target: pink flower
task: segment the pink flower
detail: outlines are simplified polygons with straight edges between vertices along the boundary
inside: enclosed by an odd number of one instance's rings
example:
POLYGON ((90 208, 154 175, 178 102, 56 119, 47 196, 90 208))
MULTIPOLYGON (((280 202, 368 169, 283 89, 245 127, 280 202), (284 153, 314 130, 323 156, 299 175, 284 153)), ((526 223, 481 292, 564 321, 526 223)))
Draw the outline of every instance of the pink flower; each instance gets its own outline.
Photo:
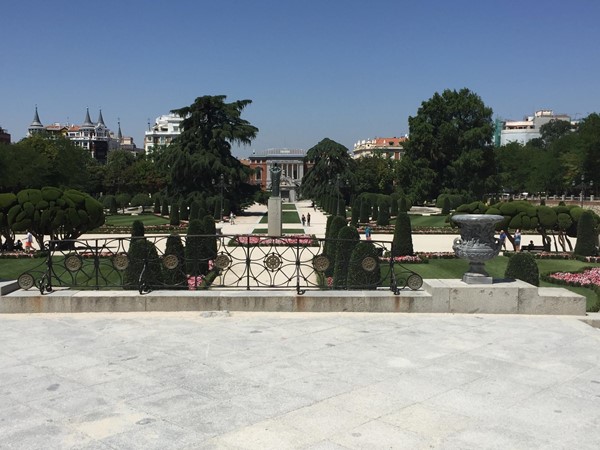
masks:
POLYGON ((549 275, 549 277, 554 279, 563 281, 567 283, 582 286, 589 286, 593 285, 600 286, 600 266, 595 268, 589 269, 579 273, 561 272, 554 273, 549 275))

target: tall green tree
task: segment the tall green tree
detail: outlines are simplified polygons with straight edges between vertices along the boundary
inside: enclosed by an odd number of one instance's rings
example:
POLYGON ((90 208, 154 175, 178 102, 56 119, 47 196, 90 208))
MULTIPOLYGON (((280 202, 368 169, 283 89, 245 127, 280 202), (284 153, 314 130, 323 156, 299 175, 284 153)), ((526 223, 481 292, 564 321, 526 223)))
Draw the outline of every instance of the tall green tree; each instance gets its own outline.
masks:
POLYGON ((478 95, 465 88, 458 90, 445 90, 442 94, 436 93, 428 100, 422 103, 415 117, 409 117, 410 140, 407 142, 405 159, 417 161, 431 171, 434 176, 430 183, 423 187, 428 198, 434 198, 445 188, 460 191, 464 191, 476 196, 482 196, 491 186, 492 177, 495 172, 492 142, 494 127, 492 119, 492 109, 486 106, 478 95))
POLYGON ((251 202, 257 187, 249 184, 251 170, 230 154, 233 144, 249 145, 258 133, 258 129, 240 117, 242 112, 252 100, 239 100, 227 104, 225 95, 199 97, 189 106, 171 111, 184 118, 181 125, 182 132, 171 145, 157 152, 156 159, 160 169, 165 176, 167 194, 172 197, 188 197, 194 193, 199 192, 215 195, 221 194, 218 179, 222 173, 227 184, 224 194, 237 211, 239 206, 251 202))
POLYGON ((354 174, 355 162, 351 157, 346 147, 326 137, 306 152, 306 160, 314 165, 306 172, 302 180, 302 195, 306 198, 319 199, 327 195, 337 195, 336 187, 336 181, 338 178, 344 182, 344 186, 340 186, 340 190, 348 204, 350 193, 343 187, 347 185, 354 186, 356 181, 354 174))

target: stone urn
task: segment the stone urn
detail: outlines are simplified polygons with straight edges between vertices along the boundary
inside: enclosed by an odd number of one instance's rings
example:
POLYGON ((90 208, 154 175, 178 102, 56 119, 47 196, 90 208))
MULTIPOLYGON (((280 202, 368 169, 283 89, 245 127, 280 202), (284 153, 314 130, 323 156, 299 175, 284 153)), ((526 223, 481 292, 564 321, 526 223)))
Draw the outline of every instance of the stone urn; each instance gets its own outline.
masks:
POLYGON ((468 284, 492 284, 493 280, 485 270, 485 261, 492 259, 498 255, 501 247, 500 241, 495 238, 495 225, 504 219, 503 216, 497 215, 476 214, 454 215, 451 220, 460 225, 460 237, 455 239, 453 243, 453 249, 455 253, 459 258, 468 260, 470 265, 468 270, 463 276, 463 281, 468 284))

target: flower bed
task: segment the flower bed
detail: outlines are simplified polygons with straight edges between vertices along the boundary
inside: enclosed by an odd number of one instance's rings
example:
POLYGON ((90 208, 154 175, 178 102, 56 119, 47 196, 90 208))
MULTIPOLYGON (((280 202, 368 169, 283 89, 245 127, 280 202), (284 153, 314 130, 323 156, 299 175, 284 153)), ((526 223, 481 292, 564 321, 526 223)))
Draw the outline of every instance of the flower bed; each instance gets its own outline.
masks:
POLYGON ((314 240, 314 236, 303 234, 301 235, 292 235, 280 237, 272 237, 274 238, 249 235, 243 235, 234 237, 230 240, 228 245, 234 246, 243 245, 250 245, 269 246, 273 245, 286 246, 293 246, 297 245, 306 246, 318 245, 314 240))
POLYGON ((406 255, 404 256, 399 256, 391 258, 392 257, 384 257, 380 258, 381 261, 390 262, 392 259, 395 263, 408 264, 416 264, 427 263, 429 260, 422 258, 418 255, 406 255))
POLYGON ((30 258, 34 258, 36 254, 35 252, 29 253, 27 253, 23 251, 5 251, 0 253, 0 258, 3 259, 9 259, 30 258))
POLYGON ((594 267, 585 269, 579 272, 558 272, 549 274, 544 277, 547 281, 555 282, 557 281, 568 285, 586 287, 593 287, 600 288, 600 267, 594 267))
POLYGON ((600 263, 600 257, 598 256, 578 256, 577 259, 583 262, 594 263, 600 263))
POLYGON ((423 259, 429 260, 430 259, 456 259, 457 257, 455 253, 453 252, 420 252, 416 254, 421 257, 423 259))
MULTIPOLYGON (((569 252, 552 252, 544 251, 539 253, 531 252, 535 259, 544 259, 565 260, 576 259, 575 255, 569 252)), ((516 254, 516 252, 510 251, 503 251, 503 256, 510 257, 516 254)))

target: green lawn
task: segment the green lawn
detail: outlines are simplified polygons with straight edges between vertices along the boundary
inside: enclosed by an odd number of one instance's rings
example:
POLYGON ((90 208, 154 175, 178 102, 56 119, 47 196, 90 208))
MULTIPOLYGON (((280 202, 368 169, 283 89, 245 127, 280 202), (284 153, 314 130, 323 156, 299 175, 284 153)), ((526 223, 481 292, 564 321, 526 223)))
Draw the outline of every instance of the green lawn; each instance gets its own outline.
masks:
POLYGON ((450 225, 445 222, 447 216, 427 216, 415 215, 409 214, 411 222, 411 226, 414 228, 419 227, 449 227, 450 225))
MULTIPOLYGON (((282 211, 282 223, 286 224, 290 224, 301 223, 300 217, 297 211, 295 210, 293 211, 282 211)), ((268 215, 264 215, 260 221, 259 223, 268 223, 268 215)))
MULTIPOLYGON (((298 228, 285 229, 287 228, 285 228, 281 231, 285 234, 304 234, 306 230, 298 228)), ((266 228, 257 228, 252 231, 252 234, 266 234, 268 233, 268 229, 266 228)))
POLYGON ((285 211, 297 211, 296 206, 295 204, 285 203, 287 204, 282 204, 282 210, 285 211))
POLYGON ((163 225, 169 223, 169 219, 152 214, 132 215, 122 215, 119 214, 115 215, 110 215, 106 216, 106 221, 105 225, 120 226, 131 226, 135 220, 139 220, 143 222, 145 226, 158 225, 163 225))

